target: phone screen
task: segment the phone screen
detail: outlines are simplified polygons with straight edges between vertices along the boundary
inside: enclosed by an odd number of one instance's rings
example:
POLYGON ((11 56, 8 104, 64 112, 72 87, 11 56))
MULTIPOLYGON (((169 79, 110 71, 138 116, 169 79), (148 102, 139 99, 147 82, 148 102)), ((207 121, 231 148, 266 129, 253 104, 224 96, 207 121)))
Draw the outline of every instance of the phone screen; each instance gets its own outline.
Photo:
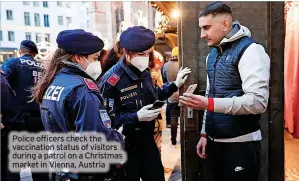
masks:
POLYGON ((153 105, 153 106, 150 110, 162 108, 160 107, 164 107, 162 106, 166 103, 162 101, 156 101, 153 105))

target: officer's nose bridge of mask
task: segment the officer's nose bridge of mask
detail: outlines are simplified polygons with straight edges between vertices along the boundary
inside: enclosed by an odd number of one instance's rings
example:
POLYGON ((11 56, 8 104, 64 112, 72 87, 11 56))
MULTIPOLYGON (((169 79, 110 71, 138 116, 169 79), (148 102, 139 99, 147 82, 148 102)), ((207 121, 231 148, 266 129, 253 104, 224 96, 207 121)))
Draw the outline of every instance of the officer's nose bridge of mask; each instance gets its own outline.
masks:
POLYGON ((152 50, 152 48, 151 48, 147 50, 142 52, 133 52, 127 51, 127 54, 132 58, 138 56, 144 56, 145 57, 149 56, 149 55, 152 50))
POLYGON ((152 50, 152 48, 151 48, 147 50, 142 52, 132 52, 131 56, 130 53, 127 52, 128 57, 127 61, 132 65, 138 69, 142 72, 148 67, 149 61, 149 54, 152 50))
POLYGON ((97 52, 93 54, 85 56, 82 56, 85 61, 90 64, 90 63, 94 62, 99 61, 99 59, 101 51, 97 52))
POLYGON ((71 58, 73 62, 77 63, 79 65, 85 70, 87 69, 89 65, 94 63, 98 62, 98 58, 100 53, 100 51, 89 55, 75 55, 71 57, 73 58, 71 58))
POLYGON ((98 60, 100 55, 100 51, 89 55, 75 55, 73 61, 74 61, 79 64, 85 69, 87 68, 87 66, 93 62, 99 61, 98 60))

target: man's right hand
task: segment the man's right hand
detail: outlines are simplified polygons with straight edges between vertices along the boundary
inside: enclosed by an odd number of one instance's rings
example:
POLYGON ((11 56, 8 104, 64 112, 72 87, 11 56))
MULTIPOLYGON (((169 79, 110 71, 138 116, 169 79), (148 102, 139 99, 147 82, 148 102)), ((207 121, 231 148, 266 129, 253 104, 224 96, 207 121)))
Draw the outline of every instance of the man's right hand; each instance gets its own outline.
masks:
POLYGON ((148 110, 153 107, 153 104, 151 104, 146 106, 145 106, 140 109, 137 113, 137 114, 139 121, 151 121, 155 119, 160 113, 162 108, 152 110, 148 110))
POLYGON ((205 159, 207 157, 206 150, 207 142, 207 138, 205 137, 201 137, 197 145, 196 150, 197 148, 197 153, 200 158, 205 159))

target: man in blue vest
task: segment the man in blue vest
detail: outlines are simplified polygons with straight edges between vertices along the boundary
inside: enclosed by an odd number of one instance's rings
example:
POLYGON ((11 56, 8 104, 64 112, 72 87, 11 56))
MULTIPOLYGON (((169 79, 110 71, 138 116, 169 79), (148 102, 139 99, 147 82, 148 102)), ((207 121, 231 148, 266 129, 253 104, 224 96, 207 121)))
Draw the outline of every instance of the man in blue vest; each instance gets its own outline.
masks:
POLYGON ((19 51, 20 57, 12 58, 6 60, 2 66, 2 68, 5 73, 7 80, 11 86, 11 87, 15 92, 17 100, 21 108, 24 115, 25 121, 25 127, 26 131, 35 131, 33 132, 44 130, 41 120, 40 114, 39 107, 38 103, 34 102, 30 102, 31 98, 31 94, 30 90, 37 82, 42 76, 43 68, 42 64, 34 59, 38 51, 37 47, 35 43, 29 40, 25 40, 21 42, 19 51))
POLYGON ((201 29, 201 38, 205 39, 211 50, 206 59, 207 64, 206 69, 208 74, 207 81, 206 97, 186 93, 180 97, 180 102, 188 107, 199 110, 206 110, 204 116, 200 140, 197 146, 197 154, 202 158, 210 157, 212 163, 212 169, 215 181, 257 181, 259 176, 260 166, 260 147, 261 134, 259 121, 262 113, 266 111, 269 94, 270 60, 263 46, 256 43, 250 38, 251 34, 248 28, 242 26, 237 22, 232 22, 232 12, 230 7, 220 2, 211 2, 199 13, 199 26, 201 29))

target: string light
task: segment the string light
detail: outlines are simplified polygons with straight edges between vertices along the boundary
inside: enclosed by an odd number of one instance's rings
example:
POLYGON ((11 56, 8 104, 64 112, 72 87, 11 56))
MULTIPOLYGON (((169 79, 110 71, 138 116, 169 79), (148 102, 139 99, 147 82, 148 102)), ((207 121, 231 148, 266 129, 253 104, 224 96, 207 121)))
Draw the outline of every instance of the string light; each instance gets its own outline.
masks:
POLYGON ((170 23, 174 22, 173 21, 168 15, 166 15, 158 5, 152 2, 149 2, 149 4, 150 6, 155 8, 157 11, 161 13, 161 19, 157 22, 159 23, 158 27, 157 27, 154 29, 155 33, 164 33, 167 28, 170 27, 170 23))

